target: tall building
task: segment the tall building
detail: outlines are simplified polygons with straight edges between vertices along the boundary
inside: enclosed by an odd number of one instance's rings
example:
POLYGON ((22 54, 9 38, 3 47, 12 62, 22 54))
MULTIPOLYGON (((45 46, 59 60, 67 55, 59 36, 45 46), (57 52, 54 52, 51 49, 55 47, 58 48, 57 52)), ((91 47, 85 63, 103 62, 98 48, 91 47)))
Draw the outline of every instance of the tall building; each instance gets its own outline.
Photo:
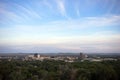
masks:
POLYGON ((35 58, 39 58, 41 56, 39 54, 35 53, 34 56, 35 58))
POLYGON ((86 54, 80 53, 79 58, 80 59, 84 59, 88 57, 86 54))

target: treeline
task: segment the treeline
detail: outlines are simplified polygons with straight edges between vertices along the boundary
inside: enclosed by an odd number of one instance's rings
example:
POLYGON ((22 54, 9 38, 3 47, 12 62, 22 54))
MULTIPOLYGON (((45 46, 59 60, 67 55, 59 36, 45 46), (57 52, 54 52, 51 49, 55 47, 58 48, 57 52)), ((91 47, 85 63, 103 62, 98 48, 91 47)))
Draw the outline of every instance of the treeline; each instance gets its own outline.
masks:
POLYGON ((42 61, 0 61, 0 80, 120 80, 120 61, 112 61, 94 62, 90 62, 86 61, 82 62, 76 62, 70 63, 61 61, 45 60, 44 61, 40 62, 42 61))

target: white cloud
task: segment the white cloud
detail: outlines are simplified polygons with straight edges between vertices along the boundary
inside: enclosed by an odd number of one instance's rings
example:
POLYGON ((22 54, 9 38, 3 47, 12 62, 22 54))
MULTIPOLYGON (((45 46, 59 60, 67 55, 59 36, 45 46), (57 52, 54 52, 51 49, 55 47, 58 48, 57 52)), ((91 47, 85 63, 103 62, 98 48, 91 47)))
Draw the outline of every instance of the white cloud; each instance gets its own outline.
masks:
POLYGON ((60 12, 60 14, 69 20, 71 19, 67 14, 67 12, 65 6, 65 0, 55 0, 55 1, 57 4, 58 12, 60 12))

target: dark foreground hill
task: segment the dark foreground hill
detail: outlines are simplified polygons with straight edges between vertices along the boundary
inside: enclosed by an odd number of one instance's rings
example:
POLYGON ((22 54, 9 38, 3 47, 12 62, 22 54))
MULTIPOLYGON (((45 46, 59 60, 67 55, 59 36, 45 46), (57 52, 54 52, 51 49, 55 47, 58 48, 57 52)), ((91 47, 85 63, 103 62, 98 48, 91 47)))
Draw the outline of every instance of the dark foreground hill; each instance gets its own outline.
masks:
POLYGON ((0 61, 0 80, 120 80, 120 61, 113 61, 95 62, 86 62, 88 61, 82 62, 77 62, 69 63, 61 61, 45 60, 44 61, 40 62, 42 61, 0 61))

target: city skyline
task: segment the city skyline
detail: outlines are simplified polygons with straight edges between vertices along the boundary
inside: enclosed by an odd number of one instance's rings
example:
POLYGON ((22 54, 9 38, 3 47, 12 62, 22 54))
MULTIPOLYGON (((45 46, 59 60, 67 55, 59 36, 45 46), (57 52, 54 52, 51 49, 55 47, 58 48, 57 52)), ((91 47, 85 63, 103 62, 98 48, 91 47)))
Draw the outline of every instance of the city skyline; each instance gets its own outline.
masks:
POLYGON ((73 52, 100 53, 120 53, 120 7, 119 9, 120 1, 118 0, 67 0, 0 0, 0 53, 5 53, 12 52, 16 53, 19 52, 23 52, 27 53, 32 52, 49 53, 68 52, 73 52))

